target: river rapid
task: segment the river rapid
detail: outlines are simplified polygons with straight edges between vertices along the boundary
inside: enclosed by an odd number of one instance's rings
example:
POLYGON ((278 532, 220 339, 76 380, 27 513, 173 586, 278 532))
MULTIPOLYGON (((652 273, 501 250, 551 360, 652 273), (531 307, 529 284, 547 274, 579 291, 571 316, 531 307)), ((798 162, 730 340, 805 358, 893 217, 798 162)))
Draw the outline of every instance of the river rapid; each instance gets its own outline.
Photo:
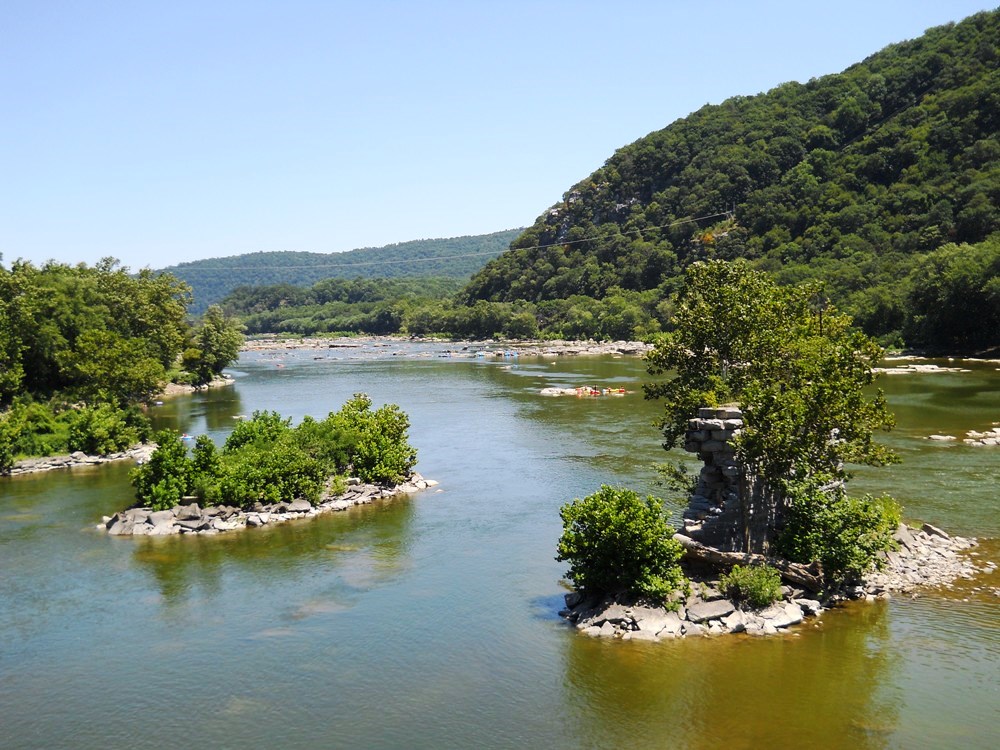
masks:
MULTIPOLYGON (((1000 577, 997 573, 943 591, 837 608, 785 637, 731 637, 651 643, 587 639, 561 621, 564 565, 553 560, 561 504, 611 482, 662 495, 650 466, 665 457, 653 425, 658 407, 642 400, 643 365, 637 358, 447 357, 447 345, 368 344, 349 349, 245 353, 234 372, 235 386, 171 399, 153 410, 156 423, 223 441, 237 416, 272 408, 294 418, 324 416, 357 391, 401 406, 409 415, 421 473, 441 486, 417 494, 307 521, 211 537, 113 538, 93 528, 102 518, 132 503, 125 464, 0 479, 0 744, 4 748, 462 748, 716 747, 929 748, 994 746, 1000 713, 1000 577), (542 387, 620 386, 634 392, 618 397, 544 397, 542 387)), ((926 440, 927 435, 990 429, 1000 418, 1000 363, 958 363, 969 372, 891 375, 881 380, 899 424, 886 438, 905 462, 885 469, 859 469, 852 492, 889 492, 902 502, 906 517, 984 540, 977 553, 1000 561, 1000 449, 926 440)))

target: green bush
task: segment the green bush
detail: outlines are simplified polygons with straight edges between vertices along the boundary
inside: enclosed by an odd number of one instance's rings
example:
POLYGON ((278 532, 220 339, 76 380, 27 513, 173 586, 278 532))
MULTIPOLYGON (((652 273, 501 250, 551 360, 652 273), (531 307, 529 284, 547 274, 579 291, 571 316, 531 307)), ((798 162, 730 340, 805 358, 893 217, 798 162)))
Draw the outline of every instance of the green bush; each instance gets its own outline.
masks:
POLYGON ((778 538, 778 550, 790 560, 807 564, 817 560, 822 565, 825 579, 832 582, 856 579, 879 564, 879 553, 895 548, 894 533, 901 519, 901 508, 893 498, 886 496, 876 497, 869 495, 859 498, 848 497, 843 489, 825 490, 815 481, 787 487, 790 500, 785 526, 778 538))
POLYGON ((277 440, 279 436, 290 430, 291 419, 282 417, 278 412, 270 411, 254 411, 250 420, 239 421, 233 431, 226 440, 224 447, 226 451, 232 451, 250 443, 270 443, 277 440))
POLYGON ((568 577, 579 591, 587 595, 604 595, 637 594, 656 601, 662 601, 685 582, 679 564, 683 549, 672 537, 674 531, 667 523, 660 500, 649 495, 644 501, 632 490, 603 485, 597 493, 564 505, 559 512, 564 526, 558 544, 556 560, 570 562, 568 577))
POLYGON ((746 566, 735 565, 730 573, 720 576, 720 585, 724 593, 737 600, 744 602, 754 608, 763 608, 778 600, 781 595, 781 580, 779 572, 775 568, 766 565, 746 566))
POLYGON ((218 484, 218 497, 221 502, 250 509, 257 501, 266 504, 290 501, 300 497, 314 503, 318 501, 328 474, 320 461, 310 456, 298 446, 291 437, 284 437, 268 445, 253 443, 245 445, 235 451, 225 451, 221 457, 218 484))
POLYGON ((71 451, 82 451, 90 455, 104 455, 125 450, 148 437, 148 421, 135 407, 125 410, 111 404, 105 403, 76 409, 70 419, 68 441, 68 446, 71 451))
POLYGON ((416 463, 416 450, 406 441, 409 422, 407 415, 396 405, 386 405, 374 411, 371 410, 371 399, 365 394, 356 394, 340 410, 328 417, 332 427, 337 428, 344 433, 344 440, 351 444, 351 462, 354 472, 362 481, 376 483, 396 483, 408 477, 416 463))
POLYGON ((192 489, 194 470, 192 461, 188 458, 187 449, 178 432, 171 430, 164 430, 157 433, 154 437, 157 447, 147 462, 132 470, 130 477, 138 499, 155 510, 164 510, 173 507, 192 489))
POLYGON ((67 452, 68 446, 69 422, 72 412, 56 413, 50 404, 33 401, 29 398, 23 398, 15 401, 8 414, 13 453, 14 457, 44 456, 67 452))

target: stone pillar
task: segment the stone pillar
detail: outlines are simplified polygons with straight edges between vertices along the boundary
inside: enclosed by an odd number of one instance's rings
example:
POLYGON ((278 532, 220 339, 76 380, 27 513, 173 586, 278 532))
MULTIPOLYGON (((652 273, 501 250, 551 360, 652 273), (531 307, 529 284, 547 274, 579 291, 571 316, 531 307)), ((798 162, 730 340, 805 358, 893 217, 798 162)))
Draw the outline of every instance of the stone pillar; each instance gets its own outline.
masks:
POLYGON ((738 550, 742 517, 740 506, 742 472, 729 441, 740 432, 743 426, 742 413, 738 407, 700 408, 698 418, 689 421, 684 447, 686 451, 697 454, 703 463, 694 492, 683 515, 685 534, 707 545, 726 550, 738 550))

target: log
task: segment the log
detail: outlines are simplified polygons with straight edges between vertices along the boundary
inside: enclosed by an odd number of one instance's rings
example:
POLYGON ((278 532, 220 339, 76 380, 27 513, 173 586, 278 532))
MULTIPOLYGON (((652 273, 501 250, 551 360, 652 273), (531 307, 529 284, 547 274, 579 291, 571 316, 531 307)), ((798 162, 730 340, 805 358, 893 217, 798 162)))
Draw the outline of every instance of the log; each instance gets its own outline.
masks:
POLYGON ((808 566, 754 553, 728 552, 704 545, 685 535, 676 532, 673 537, 684 549, 684 557, 690 559, 729 569, 736 565, 769 565, 777 569, 783 580, 793 585, 799 586, 813 592, 823 591, 823 580, 815 564, 808 566))

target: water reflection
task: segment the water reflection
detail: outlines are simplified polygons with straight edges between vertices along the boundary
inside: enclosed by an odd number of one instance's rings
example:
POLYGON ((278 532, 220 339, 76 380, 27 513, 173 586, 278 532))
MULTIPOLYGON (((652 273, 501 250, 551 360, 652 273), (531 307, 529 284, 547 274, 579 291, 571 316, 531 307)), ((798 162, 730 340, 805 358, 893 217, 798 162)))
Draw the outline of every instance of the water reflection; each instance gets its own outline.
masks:
POLYGON ((566 701, 583 727, 580 735, 594 738, 594 744, 643 744, 692 748, 787 746, 789 737, 828 748, 885 748, 899 721, 900 696, 881 687, 892 684, 900 662, 890 645, 888 607, 882 603, 853 605, 846 611, 827 612, 820 627, 806 627, 797 635, 770 638, 728 637, 655 643, 610 641, 569 633, 565 640, 566 701))
POLYGON ((133 556, 138 567, 150 575, 166 606, 178 606, 196 594, 201 598, 214 598, 234 578, 256 582, 279 582, 283 585, 295 585, 311 578, 336 579, 338 593, 347 597, 373 588, 395 577, 410 565, 407 550, 414 505, 408 495, 315 518, 209 536, 138 537, 134 539, 135 549, 133 556))

